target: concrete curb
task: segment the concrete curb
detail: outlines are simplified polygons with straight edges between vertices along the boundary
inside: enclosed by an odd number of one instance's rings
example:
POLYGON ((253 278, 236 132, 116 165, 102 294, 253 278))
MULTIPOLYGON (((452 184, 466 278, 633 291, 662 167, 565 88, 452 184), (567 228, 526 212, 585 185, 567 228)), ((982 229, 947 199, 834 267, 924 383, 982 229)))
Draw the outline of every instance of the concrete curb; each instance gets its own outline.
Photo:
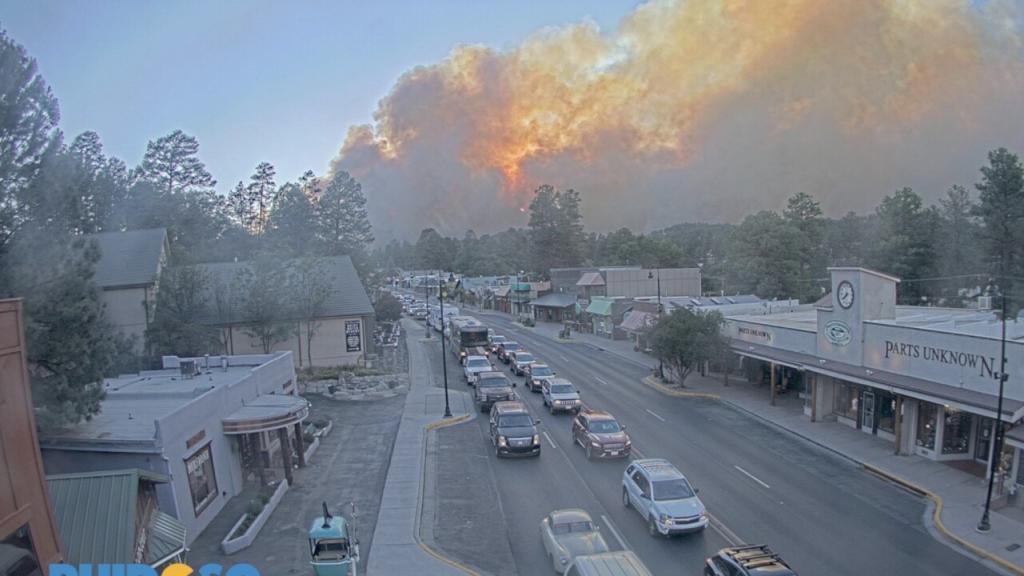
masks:
MULTIPOLYGON (((417 524, 413 532, 414 539, 422 550, 432 557, 470 576, 482 576, 480 573, 456 560, 448 557, 440 551, 435 549, 423 541, 420 536, 420 523, 422 518, 423 502, 423 490, 426 484, 425 480, 420 483, 420 492, 416 520, 417 524)), ((456 417, 439 420, 426 424, 423 428, 428 432, 462 423, 474 419, 476 415, 472 413, 468 413, 456 417)), ((425 433, 423 442, 424 458, 426 458, 427 438, 425 433)), ((425 464, 422 473, 427 474, 428 468, 425 464)))
POLYGON ((668 396, 686 398, 699 398, 717 400, 722 400, 718 394, 702 392, 692 392, 668 387, 664 384, 659 382, 652 376, 647 376, 642 379, 642 383, 668 396))
POLYGON ((1024 576, 1024 568, 1005 559, 966 540, 947 529, 942 521, 941 516, 943 509, 943 501, 940 496, 925 488, 868 463, 862 463, 862 467, 868 472, 899 485, 930 500, 934 503, 932 518, 934 525, 943 536, 978 556, 990 561, 1011 573, 1020 576, 1024 576))

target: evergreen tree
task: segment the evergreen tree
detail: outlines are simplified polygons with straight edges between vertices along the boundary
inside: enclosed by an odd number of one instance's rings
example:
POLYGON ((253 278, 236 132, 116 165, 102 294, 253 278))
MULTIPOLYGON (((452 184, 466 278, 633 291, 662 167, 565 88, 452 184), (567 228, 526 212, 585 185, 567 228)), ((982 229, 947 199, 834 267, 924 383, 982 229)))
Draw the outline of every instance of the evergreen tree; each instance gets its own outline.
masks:
POLYGON ((789 198, 783 214, 787 224, 796 231, 798 242, 796 257, 798 262, 798 279, 797 296, 802 300, 816 300, 821 294, 813 279, 822 277, 825 273, 825 262, 823 241, 824 237, 822 212, 819 202, 807 194, 800 192, 789 198))
POLYGON ((257 258, 250 267, 240 270, 235 280, 243 299, 240 304, 241 317, 246 321, 245 332, 259 344, 264 353, 270 353, 275 344, 286 340, 291 331, 291 327, 287 320, 289 310, 286 304, 289 299, 287 270, 274 258, 257 258))
POLYGON ((288 182, 281 187, 276 205, 268 223, 265 242, 276 253, 289 257, 298 257, 312 253, 320 253, 322 247, 318 245, 315 227, 310 225, 317 219, 317 207, 300 183, 288 182))
POLYGON ((262 162, 257 165, 256 170, 250 177, 250 182, 245 190, 253 213, 253 224, 249 230, 256 235, 257 241, 261 239, 266 229, 268 221, 277 201, 277 186, 275 180, 276 172, 273 166, 267 162, 262 162))
POLYGON ((911 188, 903 188, 884 198, 876 211, 878 218, 878 230, 870 251, 869 266, 875 269, 902 279, 898 300, 906 304, 917 304, 923 302, 922 298, 932 298, 939 293, 937 285, 931 281, 919 282, 915 280, 937 276, 937 258, 934 235, 938 225, 936 212, 924 209, 921 198, 911 188))
POLYGON ((983 238, 990 271, 996 276, 1001 292, 1008 297, 1008 309, 1013 317, 1023 301, 1021 283, 1013 279, 1024 277, 1024 170, 1018 156, 1002 147, 988 153, 989 165, 981 168, 982 178, 976 186, 980 193, 979 203, 974 213, 984 222, 983 238))
POLYGON ((323 260, 313 257, 306 257, 291 262, 288 280, 288 294, 293 303, 294 316, 300 321, 300 336, 304 338, 307 366, 312 366, 312 342, 317 335, 320 327, 319 319, 328 300, 333 292, 323 260))
POLYGON ((573 190, 559 191, 548 185, 542 185, 536 190, 529 206, 530 216, 528 227, 530 240, 531 269, 539 274, 546 276, 551 268, 577 266, 583 262, 583 228, 579 194, 573 190))
POLYGON ((326 255, 360 255, 374 239, 366 210, 366 200, 361 191, 361 185, 346 172, 340 171, 333 175, 324 188, 317 205, 317 231, 326 255))
POLYGON ((732 234, 728 250, 729 285, 738 286, 741 291, 749 290, 764 298, 797 298, 801 290, 797 281, 800 266, 800 261, 797 252, 801 240, 797 231, 786 222, 777 212, 762 211, 745 218, 732 234))
POLYGON ((164 268, 161 275, 154 320, 147 328, 146 338, 154 356, 172 354, 182 356, 199 356, 221 350, 218 332, 204 320, 208 309, 207 300, 210 294, 210 276, 203 268, 195 266, 183 266, 174 268, 164 268))

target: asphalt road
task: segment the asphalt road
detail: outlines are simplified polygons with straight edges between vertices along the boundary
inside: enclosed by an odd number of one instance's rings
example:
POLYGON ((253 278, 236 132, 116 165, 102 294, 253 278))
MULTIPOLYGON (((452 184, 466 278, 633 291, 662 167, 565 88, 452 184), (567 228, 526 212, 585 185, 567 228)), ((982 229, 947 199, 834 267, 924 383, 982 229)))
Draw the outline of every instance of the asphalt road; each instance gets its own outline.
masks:
MULTIPOLYGON (((517 573, 525 576, 552 572, 539 538, 539 521, 555 508, 578 507, 585 509, 601 524, 605 539, 615 548, 632 548, 655 574, 699 574, 705 557, 729 544, 768 543, 803 575, 982 575, 994 572, 933 538, 923 525, 924 500, 871 475, 838 456, 715 401, 666 397, 640 383, 648 369, 582 343, 559 343, 513 324, 504 314, 473 313, 493 329, 518 341, 579 387, 583 401, 589 406, 610 411, 628 428, 637 457, 664 457, 676 464, 697 488, 712 517, 712 525, 704 533, 667 539, 649 537, 640 515, 621 504, 621 478, 626 461, 587 461, 581 449, 570 441, 571 415, 550 415, 543 407, 540 396, 526 390, 520 377, 518 391, 542 423, 543 447, 541 458, 520 460, 487 458, 495 476, 517 573)), ((456 362, 449 362, 449 384, 466 387, 456 362)), ((486 438, 486 418, 474 421, 486 438)))

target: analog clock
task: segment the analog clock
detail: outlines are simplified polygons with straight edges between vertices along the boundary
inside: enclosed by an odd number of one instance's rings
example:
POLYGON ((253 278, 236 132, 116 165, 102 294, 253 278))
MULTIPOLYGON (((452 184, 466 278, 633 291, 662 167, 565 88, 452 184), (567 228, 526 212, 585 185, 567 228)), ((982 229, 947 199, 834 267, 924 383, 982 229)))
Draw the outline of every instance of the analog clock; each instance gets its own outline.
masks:
POLYGON ((837 288, 837 299, 840 306, 845 309, 849 309, 852 305, 855 297, 853 285, 848 281, 842 281, 837 288))

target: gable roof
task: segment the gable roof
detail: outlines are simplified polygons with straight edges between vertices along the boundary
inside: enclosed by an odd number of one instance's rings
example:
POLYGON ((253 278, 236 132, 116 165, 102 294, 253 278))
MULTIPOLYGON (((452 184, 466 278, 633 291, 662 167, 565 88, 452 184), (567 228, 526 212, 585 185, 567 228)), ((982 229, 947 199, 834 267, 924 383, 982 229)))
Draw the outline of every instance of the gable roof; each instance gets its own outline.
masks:
MULTIPOLYGON (((326 277, 331 287, 331 293, 324 305, 319 317, 324 318, 350 316, 362 316, 374 314, 374 309, 349 256, 316 258, 322 263, 326 277)), ((199 264, 210 276, 209 294, 206 299, 206 314, 201 321, 206 324, 221 324, 244 323, 247 319, 243 317, 241 308, 242 296, 237 294, 231 297, 232 305, 221 310, 217 304, 217 290, 231 290, 236 284, 236 279, 239 273, 251 269, 251 263, 247 262, 227 262, 199 264)), ((298 260, 287 260, 284 265, 293 263, 298 260)))
MULTIPOLYGON (((71 564, 94 563, 131 563, 135 561, 135 547, 139 482, 167 483, 170 479, 163 475, 139 469, 119 470, 47 476, 47 482, 56 522, 64 545, 65 559, 71 564)), ((143 560, 148 563, 155 563, 181 551, 184 547, 184 528, 177 520, 157 511, 151 518, 147 527, 148 541, 143 560)))
POLYGON ((605 286, 606 282, 600 272, 588 272, 583 274, 576 284, 578 286, 605 286))
POLYGON ((100 258, 96 265, 94 281, 99 288, 112 288, 150 285, 156 282, 166 242, 166 231, 163 227, 154 229, 136 230, 120 232, 106 232, 87 235, 86 237, 96 242, 100 252, 100 258))

